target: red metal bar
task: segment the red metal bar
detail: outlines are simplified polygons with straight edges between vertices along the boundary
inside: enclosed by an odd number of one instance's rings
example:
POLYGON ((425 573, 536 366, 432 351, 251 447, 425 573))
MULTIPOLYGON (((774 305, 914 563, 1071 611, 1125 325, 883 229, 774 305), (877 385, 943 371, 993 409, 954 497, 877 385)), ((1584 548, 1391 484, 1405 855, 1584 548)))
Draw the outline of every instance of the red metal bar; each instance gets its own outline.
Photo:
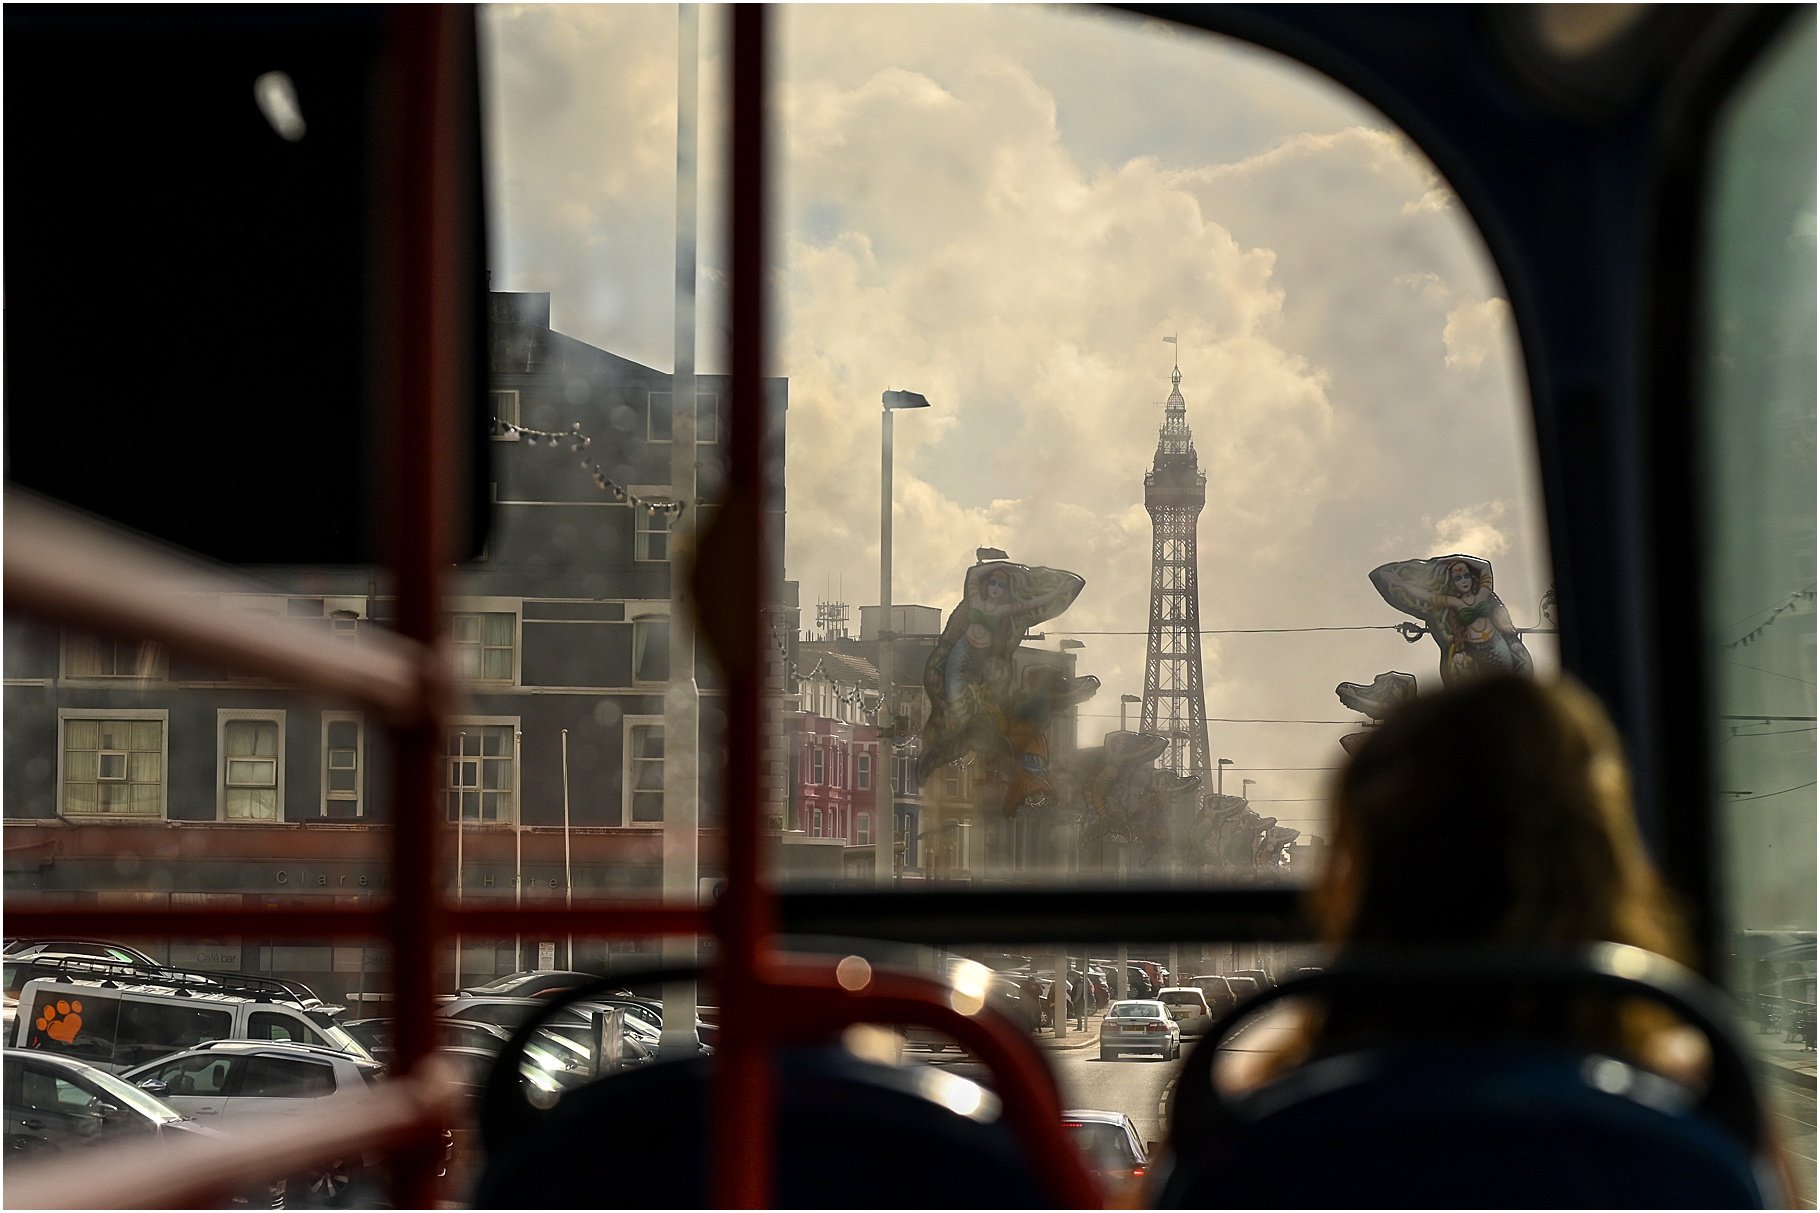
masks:
MULTIPOLYGON (((7 931, 20 936, 144 936, 150 931, 177 938, 253 934, 275 938, 382 938, 396 920, 397 910, 385 901, 372 906, 328 906, 305 909, 285 907, 262 910, 250 918, 244 911, 199 909, 145 910, 103 908, 15 898, 5 904, 7 931)), ((442 930, 478 935, 553 932, 621 939, 710 934, 707 910, 633 903, 601 904, 569 910, 559 907, 473 907, 443 911, 439 917, 442 930)))
POLYGON ((714 1205, 724 1208, 754 1208, 768 1205, 772 1188, 771 1127, 775 1114, 774 1077, 769 1050, 778 1026, 777 1010, 760 975, 761 958, 773 930, 775 910, 761 870, 758 827, 763 668, 758 656, 766 651, 762 610, 766 589, 764 482, 767 417, 762 373, 766 351, 764 222, 767 209, 764 144, 766 10, 764 5, 732 6, 730 196, 730 396, 729 507, 721 511, 718 555, 745 565, 743 574, 718 579, 733 644, 721 646, 729 668, 727 886, 720 905, 718 987, 723 1004, 741 1009, 723 1022, 710 1105, 714 1205))
MULTIPOLYGON (((392 386, 396 478, 391 484, 388 561, 397 581, 397 630, 432 655, 420 665, 421 695, 415 717, 394 725, 394 834, 391 930, 398 1068, 408 1076, 433 1053, 434 945, 448 934, 436 879, 440 841, 437 827, 445 730, 454 691, 445 666, 434 656, 441 629, 443 580, 452 555, 459 437, 454 405, 477 387, 461 384, 458 369, 471 365, 467 321, 477 284, 467 280, 457 252, 469 198, 463 187, 456 103, 460 38, 473 38, 472 12, 441 6, 400 6, 391 13, 392 61, 397 64, 396 201, 391 246, 397 250, 395 301, 400 380, 392 386)), ((401 1207, 426 1208, 433 1197, 434 1154, 419 1146, 395 1155, 394 1198, 401 1207)))

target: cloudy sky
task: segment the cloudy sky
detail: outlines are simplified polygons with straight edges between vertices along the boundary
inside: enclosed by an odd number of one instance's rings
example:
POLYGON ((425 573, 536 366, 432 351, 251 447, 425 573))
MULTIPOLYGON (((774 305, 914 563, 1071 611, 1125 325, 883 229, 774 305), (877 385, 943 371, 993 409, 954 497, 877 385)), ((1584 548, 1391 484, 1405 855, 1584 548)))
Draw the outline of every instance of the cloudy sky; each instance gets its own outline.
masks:
MULTIPOLYGON (((1083 710, 1083 743, 1117 726, 1119 694, 1143 692, 1151 528, 1142 500, 1178 335, 1183 392, 1209 490, 1198 534, 1204 670, 1211 745, 1264 813, 1310 829, 1346 725, 1262 722, 1354 720, 1332 688, 1397 668, 1437 686, 1437 651, 1382 629, 1403 619, 1373 592, 1366 573, 1381 562, 1462 551, 1493 561, 1497 590, 1520 626, 1533 625, 1550 578, 1515 334, 1496 274, 1471 224, 1430 164, 1377 113, 1306 70, 1250 47, 1153 22, 1078 7, 815 5, 774 9, 776 372, 790 379, 787 576, 799 582, 807 621, 821 600, 871 604, 877 595, 879 395, 887 387, 922 391, 934 406, 896 419, 894 599, 951 609, 977 545, 1082 574, 1087 589, 1047 635, 1082 639, 1081 667, 1104 685, 1083 710)), ((551 292, 556 329, 657 368, 672 369, 677 9, 659 4, 483 9, 497 289, 551 292)), ((723 124, 725 12, 702 10, 701 371, 724 372, 723 124)), ((1555 668, 1552 636, 1529 642, 1540 668, 1555 668)))

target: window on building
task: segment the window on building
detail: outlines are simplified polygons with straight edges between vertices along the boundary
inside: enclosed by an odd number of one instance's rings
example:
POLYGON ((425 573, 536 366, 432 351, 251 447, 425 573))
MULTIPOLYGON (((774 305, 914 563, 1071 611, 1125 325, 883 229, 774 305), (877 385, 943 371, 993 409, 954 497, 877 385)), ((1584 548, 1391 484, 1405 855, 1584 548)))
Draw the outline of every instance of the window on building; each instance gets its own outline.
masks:
POLYGON ((331 636, 336 639, 351 643, 357 640, 359 625, 359 615, 350 610, 337 610, 330 613, 327 617, 331 636))
POLYGON ((228 821, 277 821, 283 818, 283 712, 247 712, 224 710, 218 711, 219 799, 220 819, 228 821))
POLYGON ((854 824, 854 842, 858 845, 871 845, 871 814, 861 812, 855 815, 854 824))
POLYGON ((918 790, 915 758, 908 756, 897 756, 894 761, 895 774, 893 781, 893 791, 900 795, 915 795, 918 790))
POLYGON ((855 785, 857 790, 864 791, 871 790, 872 784, 872 755, 867 752, 860 752, 855 757, 856 766, 855 777, 855 785))
MULTIPOLYGON (((650 397, 650 410, 649 441, 668 443, 672 437, 673 394, 669 392, 651 392, 650 397)), ((719 442, 718 423, 718 402, 716 393, 697 391, 697 445, 719 442)))
POLYGON ((474 722, 457 724, 449 729, 446 792, 448 820, 465 822, 504 822, 513 820, 515 724, 474 722))
POLYGON ((63 639, 63 673, 66 678, 100 678, 162 680, 167 674, 167 658, 162 646, 152 643, 68 632, 63 639))
POLYGON ((813 811, 810 837, 823 837, 823 823, 824 817, 823 812, 820 808, 817 808, 813 811))
POLYGON ((660 615, 640 616, 634 620, 634 681, 642 683, 667 683, 669 679, 670 643, 669 617, 660 615))
POLYGON ((957 764, 949 764, 943 771, 943 787, 944 793, 947 797, 957 799, 965 796, 965 773, 964 768, 957 764))
POLYGON ((634 504, 632 508, 635 522, 635 560, 651 562, 667 561, 669 557, 668 539, 673 517, 668 511, 650 508, 634 504))
POLYGON ((490 392, 490 418, 495 423, 491 428, 493 438, 509 441, 519 441, 519 434, 506 427, 520 425, 521 396, 518 390, 495 389, 490 392))
POLYGON ((492 681, 512 681, 515 669, 516 616, 509 612, 456 613, 451 619, 451 639, 456 675, 465 680, 492 681))
POLYGON ((362 800, 364 753, 362 719, 356 715, 325 715, 322 727, 323 766, 321 774, 323 793, 322 816, 335 818, 352 818, 363 816, 362 800))
POLYGON ((165 711, 151 712, 84 713, 70 710, 62 713, 62 813, 69 816, 161 818, 165 810, 165 711))
POLYGON ((822 785, 825 781, 825 771, 824 766, 825 760, 824 751, 819 747, 811 747, 809 754, 810 758, 810 772, 808 782, 813 785, 822 785))
POLYGON ((847 752, 843 749, 835 749, 835 786, 845 788, 849 786, 847 776, 848 771, 847 752))
POLYGON ((628 721, 626 739, 627 752, 626 775, 630 824, 658 823, 664 820, 664 727, 659 720, 628 721))

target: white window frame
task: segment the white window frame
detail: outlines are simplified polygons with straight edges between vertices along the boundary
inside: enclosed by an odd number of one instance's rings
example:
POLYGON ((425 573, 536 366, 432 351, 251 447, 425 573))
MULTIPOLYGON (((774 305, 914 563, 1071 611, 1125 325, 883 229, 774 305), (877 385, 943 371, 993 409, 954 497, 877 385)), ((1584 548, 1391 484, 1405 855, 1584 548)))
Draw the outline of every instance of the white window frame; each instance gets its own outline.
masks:
POLYGON ((632 675, 633 684, 641 686, 663 686, 669 683, 669 648, 670 638, 669 627, 671 620, 668 612, 642 612, 630 618, 633 628, 632 675), (642 678, 640 655, 651 642, 652 635, 661 635, 664 648, 661 658, 665 673, 663 679, 642 678), (661 632, 657 631, 655 625, 662 625, 661 632))
POLYGON ((61 679, 87 685, 117 685, 124 682, 168 682, 168 654, 164 647, 153 642, 103 636, 67 628, 62 631, 59 647, 59 670, 61 679), (113 652, 115 673, 72 673, 71 651, 75 644, 90 643, 113 652), (119 673, 119 653, 129 648, 137 650, 135 668, 119 673))
POLYGON ((446 726, 443 749, 445 773, 441 789, 443 800, 442 821, 449 826, 460 825, 467 828, 516 824, 521 805, 520 718, 515 716, 465 716, 451 719, 446 726), (463 817, 458 801, 451 809, 450 794, 470 787, 455 781, 455 771, 471 763, 478 781, 471 787, 473 791, 503 793, 510 797, 510 813, 492 818, 480 817, 470 821, 463 817), (489 787, 482 777, 485 761, 501 761, 498 755, 489 756, 484 753, 484 739, 476 736, 485 728, 510 728, 510 750, 506 760, 510 762, 509 788, 489 787), (450 752, 463 731, 469 735, 461 755, 450 752), (469 744, 475 747, 472 756, 466 752, 469 744))
POLYGON ((521 684, 523 637, 522 599, 491 597, 449 599, 444 611, 451 671, 458 671, 459 667, 455 654, 457 649, 476 648, 483 653, 489 648, 496 649, 501 646, 484 645, 484 620, 477 625, 481 630, 482 642, 476 646, 456 641, 457 617, 479 617, 491 615, 509 615, 512 619, 512 633, 509 675, 503 678, 465 677, 456 672, 455 676, 465 685, 488 687, 517 686, 521 684))
MULTIPOLYGON (((521 425, 522 393, 517 389, 496 389, 489 389, 489 417, 513 425, 521 425)), ((494 441, 516 442, 521 440, 520 435, 512 429, 490 435, 494 441)))
POLYGON ((872 813, 861 810, 854 815, 854 832, 853 841, 854 845, 870 845, 872 841, 872 813))
POLYGON ((240 709, 217 709, 216 821, 248 821, 282 823, 285 819, 285 782, 286 712, 282 710, 240 709), (277 732, 277 747, 273 762, 275 800, 273 816, 269 818, 228 818, 226 805, 229 788, 263 786, 250 784, 230 784, 230 764, 226 741, 229 723, 250 721, 275 724, 277 732))
MULTIPOLYGON (((621 824, 626 827, 649 828, 663 824, 663 818, 649 821, 636 820, 634 816, 634 796, 637 789, 637 764, 655 761, 667 762, 667 739, 664 716, 638 716, 628 715, 622 718, 622 801, 621 824), (635 728, 655 726, 665 738, 665 760, 635 759, 633 741, 635 728)), ((667 815, 667 802, 663 806, 667 815)))
POLYGON ((354 712, 324 712, 321 721, 320 776, 318 807, 319 816, 328 819, 330 802, 351 803, 354 807, 353 818, 364 817, 364 783, 366 772, 366 760, 364 750, 365 734, 363 714, 354 712), (354 788, 351 795, 334 792, 330 790, 332 753, 330 742, 330 725, 351 723, 355 726, 354 764, 354 788))
MULTIPOLYGON (((718 393, 697 390, 697 422, 696 445, 713 445, 719 441, 718 393)), ((647 443, 668 445, 673 441, 670 436, 657 436, 654 420, 657 414, 659 400, 667 402, 666 414, 671 416, 673 428, 674 391, 651 391, 648 396, 647 421, 647 443)))
MULTIPOLYGON (((169 712, 165 709, 71 709, 59 709, 57 740, 57 809, 59 816, 82 821, 110 821, 133 822, 169 820, 169 712), (67 723, 76 720, 123 721, 157 721, 160 728, 160 747, 159 810, 156 816, 93 812, 72 813, 67 803, 68 758, 67 723)), ((97 749, 97 764, 101 754, 128 751, 104 751, 97 749)))
POLYGON ((868 791, 872 789, 872 754, 868 751, 862 750, 855 755, 855 789, 859 791, 868 791))
POLYGON ((825 784, 825 758, 823 748, 817 745, 810 745, 809 750, 809 777, 807 781, 810 785, 820 786, 825 784))
MULTIPOLYGON (((634 529, 634 563, 669 563, 671 549, 670 538, 674 515, 665 510, 651 508, 632 502, 627 502, 633 513, 634 529), (662 536, 662 555, 652 556, 654 536, 662 536)), ((649 489, 652 495, 666 494, 666 489, 649 489)), ((634 495, 644 495, 639 486, 633 486, 634 495)))

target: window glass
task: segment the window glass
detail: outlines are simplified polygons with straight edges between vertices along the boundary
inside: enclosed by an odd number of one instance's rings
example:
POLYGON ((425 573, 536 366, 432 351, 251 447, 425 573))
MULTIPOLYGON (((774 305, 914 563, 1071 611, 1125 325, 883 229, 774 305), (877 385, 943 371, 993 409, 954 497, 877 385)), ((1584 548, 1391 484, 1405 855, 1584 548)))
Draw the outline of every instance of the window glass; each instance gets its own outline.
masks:
POLYGON ((223 782, 222 793, 223 818, 227 820, 277 820, 281 817, 282 791, 280 750, 282 725, 277 719, 245 719, 225 718, 222 723, 223 782))
POLYGON ((333 1070, 328 1064, 298 1059, 257 1056, 245 1058, 239 1095, 266 1098, 315 1098, 333 1094, 336 1088, 333 1070))
POLYGON ((59 984, 40 989, 28 999, 22 998, 18 1011, 23 1027, 25 1047, 104 1065, 111 1063, 120 1008, 119 999, 98 994, 90 988, 59 984))
POLYGON ((63 754, 62 811, 70 816, 159 817, 164 813, 164 712, 138 712, 129 718, 115 718, 96 713, 74 710, 63 713, 63 754))
POLYGON ((122 1002, 119 1014, 114 1062, 123 1067, 135 1066, 206 1041, 231 1037, 233 1016, 227 1009, 176 1005, 128 999, 122 1002))
POLYGON ((1711 688, 1715 812, 1723 858, 1731 983, 1759 1023, 1754 1042, 1770 1052, 1791 1050, 1811 1070, 1815 1035, 1815 673, 1816 669, 1815 262, 1815 29, 1812 11, 1802 11, 1756 65, 1723 112, 1714 148, 1704 261, 1699 440, 1706 503, 1702 582, 1707 630, 1703 647, 1711 688))
POLYGON ((239 1059, 203 1054, 178 1059, 153 1071, 151 1075, 164 1082, 171 1096, 218 1096, 230 1094, 234 1079, 242 1063, 239 1059))

